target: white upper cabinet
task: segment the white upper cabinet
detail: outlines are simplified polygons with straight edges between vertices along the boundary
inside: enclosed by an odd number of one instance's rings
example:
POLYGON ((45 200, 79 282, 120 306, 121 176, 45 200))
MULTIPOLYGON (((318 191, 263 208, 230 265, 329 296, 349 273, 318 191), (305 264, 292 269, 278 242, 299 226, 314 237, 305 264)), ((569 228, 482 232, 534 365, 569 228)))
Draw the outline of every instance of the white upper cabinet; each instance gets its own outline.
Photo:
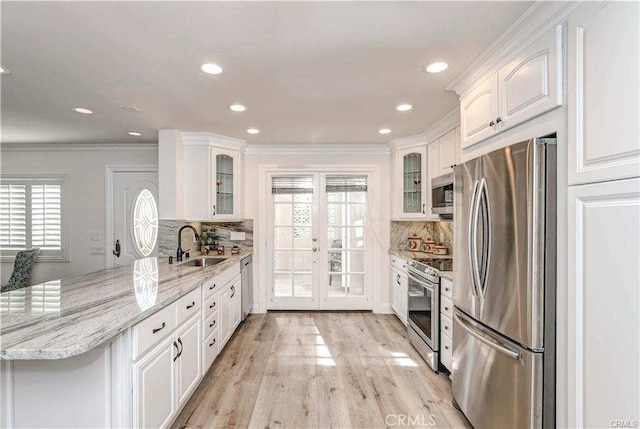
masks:
POLYGON ((495 73, 461 97, 461 126, 462 148, 466 148, 561 105, 562 101, 562 26, 559 24, 525 48, 495 73))
MULTIPOLYGON (((437 144, 438 148, 437 153, 437 166, 435 166, 434 172, 432 177, 435 177, 453 172, 453 167, 460 163, 461 157, 459 139, 460 129, 458 127, 448 132, 438 139, 437 144)), ((435 143, 433 143, 428 146, 432 146, 435 143)))
POLYGON ((396 212, 397 218, 401 220, 421 219, 425 219, 427 215, 427 152, 426 145, 413 148, 399 150, 396 154, 396 181, 394 189, 397 207, 396 212))
POLYGON ((562 104, 562 26, 558 25, 530 45, 506 65, 499 70, 498 75, 499 115, 495 120, 501 132, 534 117, 546 112, 562 104))
POLYGON ((495 126, 495 120, 498 116, 497 76, 493 75, 461 98, 460 104, 462 143, 462 148, 468 147, 497 133, 497 129, 495 126))
POLYGON ((640 2, 615 2, 595 3, 587 2, 571 15, 568 21, 568 44, 569 48, 568 69, 568 184, 580 184, 640 176, 640 97, 640 2))
POLYGON ((191 221, 239 221, 243 219, 242 173, 243 163, 243 153, 241 149, 225 144, 221 144, 215 139, 203 142, 201 138, 195 139, 183 138, 184 144, 184 219, 191 221))

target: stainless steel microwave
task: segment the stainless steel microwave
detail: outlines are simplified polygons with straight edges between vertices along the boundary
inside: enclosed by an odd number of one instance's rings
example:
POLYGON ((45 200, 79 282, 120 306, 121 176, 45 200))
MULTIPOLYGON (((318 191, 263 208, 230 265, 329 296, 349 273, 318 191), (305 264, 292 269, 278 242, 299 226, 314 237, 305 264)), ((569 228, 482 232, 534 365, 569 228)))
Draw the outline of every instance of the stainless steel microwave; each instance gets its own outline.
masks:
POLYGON ((446 218, 453 218, 454 191, 453 189, 454 177, 453 173, 448 174, 433 178, 431 182, 432 191, 432 212, 446 218))

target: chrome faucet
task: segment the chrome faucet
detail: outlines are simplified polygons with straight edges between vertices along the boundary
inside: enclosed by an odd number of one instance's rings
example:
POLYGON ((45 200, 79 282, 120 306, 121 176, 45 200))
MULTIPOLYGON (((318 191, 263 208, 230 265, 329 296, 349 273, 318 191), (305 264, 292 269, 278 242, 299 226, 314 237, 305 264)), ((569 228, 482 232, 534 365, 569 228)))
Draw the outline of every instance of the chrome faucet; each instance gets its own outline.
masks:
POLYGON ((181 236, 182 232, 185 228, 189 228, 193 231, 196 242, 199 238, 199 236, 196 229, 193 226, 189 225, 185 225, 180 228, 178 235, 178 246, 176 256, 176 261, 178 262, 182 261, 184 252, 181 247, 181 236))

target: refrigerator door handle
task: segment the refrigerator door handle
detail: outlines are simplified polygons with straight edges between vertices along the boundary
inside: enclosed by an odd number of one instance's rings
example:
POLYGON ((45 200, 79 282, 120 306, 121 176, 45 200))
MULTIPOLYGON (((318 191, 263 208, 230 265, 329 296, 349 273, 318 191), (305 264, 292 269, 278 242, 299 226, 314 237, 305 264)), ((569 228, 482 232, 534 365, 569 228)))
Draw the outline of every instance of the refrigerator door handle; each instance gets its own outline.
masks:
MULTIPOLYGON (((481 266, 477 266, 478 280, 478 288, 482 298, 486 298, 486 290, 489 266, 489 262, 491 243, 491 219, 488 196, 488 190, 486 178, 482 178, 480 182, 477 199, 478 201, 478 212, 482 209, 483 214, 482 218, 484 223, 483 228, 483 234, 481 262, 481 266)), ((477 219, 479 216, 477 213, 476 215, 477 219)), ((476 219, 476 229, 477 227, 477 221, 476 219)))
POLYGON ((478 269, 477 231, 477 227, 479 207, 479 199, 480 181, 475 179, 470 207, 468 231, 468 251, 469 265, 471 272, 473 291, 474 296, 480 298, 480 279, 478 269))
POLYGON ((467 333, 486 345, 516 360, 520 360, 521 357, 520 352, 504 346, 504 345, 497 342, 492 338, 478 331, 465 316, 456 309, 454 313, 454 318, 467 333))

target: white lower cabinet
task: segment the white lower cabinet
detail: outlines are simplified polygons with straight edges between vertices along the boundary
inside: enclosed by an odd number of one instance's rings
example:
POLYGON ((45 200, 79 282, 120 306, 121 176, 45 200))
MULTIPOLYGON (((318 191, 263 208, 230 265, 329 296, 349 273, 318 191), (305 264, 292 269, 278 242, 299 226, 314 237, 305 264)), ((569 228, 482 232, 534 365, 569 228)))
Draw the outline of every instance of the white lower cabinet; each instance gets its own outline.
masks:
POLYGON ((231 302, 231 292, 230 285, 226 285, 220 292, 220 307, 219 312, 220 316, 219 327, 219 347, 221 350, 230 338, 232 333, 231 329, 232 317, 231 313, 232 309, 231 302))
POLYGON ((452 301, 453 293, 453 282, 449 279, 441 276, 440 281, 440 362, 445 368, 451 372, 452 368, 452 348, 453 326, 452 318, 453 312, 453 305, 452 301))
POLYGON ((186 323, 184 328, 178 332, 176 341, 181 349, 175 361, 176 379, 178 387, 177 391, 178 399, 178 408, 184 404, 198 384, 201 376, 201 361, 200 344, 201 342, 200 315, 198 314, 190 321, 186 323))
POLYGON ((406 261, 396 256, 391 256, 390 278, 391 294, 392 298, 391 307, 398 317, 405 325, 407 324, 408 302, 408 278, 406 268, 406 261))
POLYGON ((133 410, 134 428, 159 428, 166 427, 171 423, 175 409, 174 359, 178 351, 173 344, 175 338, 171 337, 160 344, 153 350, 133 365, 133 410))

